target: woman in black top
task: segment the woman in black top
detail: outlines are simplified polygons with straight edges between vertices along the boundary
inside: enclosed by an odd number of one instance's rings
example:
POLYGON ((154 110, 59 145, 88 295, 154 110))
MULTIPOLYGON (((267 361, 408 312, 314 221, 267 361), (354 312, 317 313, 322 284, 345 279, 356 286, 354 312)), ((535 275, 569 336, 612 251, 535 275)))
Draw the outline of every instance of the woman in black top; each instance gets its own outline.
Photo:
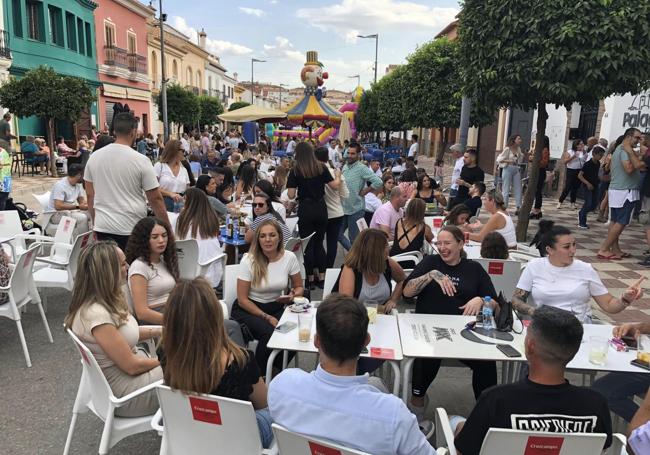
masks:
MULTIPOLYGON (((456 226, 445 226, 439 232, 436 243, 439 255, 426 256, 416 267, 405 282, 403 296, 409 298, 416 297, 416 313, 427 314, 468 315, 476 315, 482 310, 484 296, 497 297, 494 287, 488 274, 478 262, 467 259, 463 249, 464 241, 464 233, 456 226)), ((440 367, 440 359, 415 359, 413 372, 411 405, 417 415, 423 413, 424 409, 426 391, 435 378, 440 367)), ((467 361, 463 362, 473 370, 472 387, 477 398, 484 389, 497 384, 496 365, 493 361, 467 361)))
POLYGON ((165 384, 174 389, 190 393, 204 393, 251 402, 255 410, 261 441, 264 448, 268 448, 273 440, 270 415, 267 403, 267 386, 262 378, 253 353, 239 347, 227 335, 224 329, 223 309, 210 284, 204 278, 197 278, 191 281, 187 280, 180 281, 172 291, 168 299, 163 324, 164 329, 163 346, 164 357, 161 363, 163 367, 165 384))
POLYGON ((297 189, 299 205, 298 210, 298 225, 300 237, 304 238, 314 233, 314 237, 310 240, 304 252, 304 259, 308 285, 310 289, 315 289, 314 274, 314 269, 318 268, 319 278, 318 286, 322 289, 326 267, 326 254, 323 246, 323 242, 328 218, 327 207, 324 197, 326 184, 334 189, 338 189, 340 182, 340 171, 335 171, 335 178, 333 179, 328 169, 316 159, 313 148, 310 143, 302 142, 295 147, 295 163, 289 174, 287 182, 288 198, 295 199, 297 189))
MULTIPOLYGON (((420 251, 423 246, 425 238, 430 243, 433 239, 433 235, 430 227, 424 223, 424 219, 426 204, 422 199, 415 199, 410 201, 406 209, 405 216, 398 220, 395 228, 394 239, 390 252, 390 256, 394 256, 403 253, 416 251, 420 251)), ((415 264, 409 267, 409 264, 401 264, 405 268, 412 268, 415 264)))
POLYGON ((433 203, 436 201, 444 207, 447 203, 446 199, 442 193, 436 189, 440 188, 439 187, 438 183, 434 180, 430 178, 427 174, 425 174, 419 177, 417 185, 417 191, 415 194, 415 198, 423 199, 425 203, 433 203))

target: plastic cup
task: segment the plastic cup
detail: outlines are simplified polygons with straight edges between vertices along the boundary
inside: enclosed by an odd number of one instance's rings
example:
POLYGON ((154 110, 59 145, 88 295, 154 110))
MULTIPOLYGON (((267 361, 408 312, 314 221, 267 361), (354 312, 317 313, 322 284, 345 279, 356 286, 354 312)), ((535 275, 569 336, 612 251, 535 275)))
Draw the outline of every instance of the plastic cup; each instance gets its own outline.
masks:
POLYGON ((298 334, 299 338, 299 342, 309 342, 311 337, 311 330, 313 318, 313 314, 310 312, 303 313, 298 313, 298 327, 299 329, 298 334))
POLYGON ((650 335, 641 334, 638 338, 637 349, 637 360, 646 364, 650 365, 650 335))
POLYGON ((464 237, 466 246, 468 243, 469 245, 470 239, 470 233, 468 232, 464 232, 464 237))
POLYGON ((375 323, 377 319, 378 309, 378 305, 376 304, 366 304, 366 308, 368 313, 369 322, 370 324, 374 324, 375 323))
POLYGON ((443 227, 444 217, 438 216, 434 216, 432 221, 434 230, 438 230, 441 229, 443 227))
POLYGON ((605 337, 593 336, 589 338, 589 362, 595 365, 602 366, 606 364, 609 345, 609 340, 605 337))

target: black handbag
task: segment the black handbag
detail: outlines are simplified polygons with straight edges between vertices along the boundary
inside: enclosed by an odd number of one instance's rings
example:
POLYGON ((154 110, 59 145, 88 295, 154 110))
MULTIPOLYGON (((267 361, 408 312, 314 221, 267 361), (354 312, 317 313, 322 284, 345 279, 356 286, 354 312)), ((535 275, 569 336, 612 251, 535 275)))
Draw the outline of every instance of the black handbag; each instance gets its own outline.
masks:
POLYGON ((513 317, 513 310, 512 303, 506 299, 504 297, 502 292, 500 292, 496 300, 498 301, 500 311, 498 313, 495 318, 496 328, 498 331, 507 332, 513 331, 514 318, 513 317))

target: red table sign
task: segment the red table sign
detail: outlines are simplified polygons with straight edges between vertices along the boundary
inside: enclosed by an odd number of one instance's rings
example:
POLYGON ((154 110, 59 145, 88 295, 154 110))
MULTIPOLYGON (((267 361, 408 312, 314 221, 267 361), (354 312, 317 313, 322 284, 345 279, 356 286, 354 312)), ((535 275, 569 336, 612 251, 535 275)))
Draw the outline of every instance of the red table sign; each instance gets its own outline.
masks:
POLYGON ((341 455, 341 451, 337 449, 329 447, 324 446, 320 444, 309 441, 309 447, 312 455, 341 455))
POLYGON ((565 438, 559 437, 530 436, 526 444, 524 455, 559 455, 565 438))
POLYGON ((502 262, 489 262, 488 267, 488 274, 493 275, 503 275, 504 269, 504 263, 502 262))
POLYGON ((435 228, 441 228, 443 223, 443 220, 445 219, 438 217, 434 217, 433 221, 432 219, 434 229, 435 228))
POLYGON ((196 397, 189 397, 189 400, 194 420, 218 425, 222 424, 218 402, 216 402, 196 397))
POLYGON ((374 348, 370 348, 370 355, 371 357, 376 358, 392 360, 395 358, 393 349, 384 348, 380 348, 372 347, 374 348))

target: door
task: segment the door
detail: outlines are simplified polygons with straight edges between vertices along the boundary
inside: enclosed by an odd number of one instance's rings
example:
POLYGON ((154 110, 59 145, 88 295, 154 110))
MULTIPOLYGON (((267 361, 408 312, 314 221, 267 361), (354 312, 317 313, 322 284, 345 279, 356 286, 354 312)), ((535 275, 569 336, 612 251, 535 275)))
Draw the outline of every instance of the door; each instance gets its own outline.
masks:
POLYGON ((478 163, 480 168, 485 172, 490 174, 494 174, 494 165, 496 157, 497 143, 497 138, 498 122, 495 122, 479 129, 478 147, 478 163))
POLYGON ((518 109, 513 109, 509 112, 511 113, 510 123, 510 127, 507 137, 516 134, 520 135, 522 139, 522 145, 521 147, 522 151, 527 152, 530 148, 532 126, 534 111, 526 111, 518 109))

